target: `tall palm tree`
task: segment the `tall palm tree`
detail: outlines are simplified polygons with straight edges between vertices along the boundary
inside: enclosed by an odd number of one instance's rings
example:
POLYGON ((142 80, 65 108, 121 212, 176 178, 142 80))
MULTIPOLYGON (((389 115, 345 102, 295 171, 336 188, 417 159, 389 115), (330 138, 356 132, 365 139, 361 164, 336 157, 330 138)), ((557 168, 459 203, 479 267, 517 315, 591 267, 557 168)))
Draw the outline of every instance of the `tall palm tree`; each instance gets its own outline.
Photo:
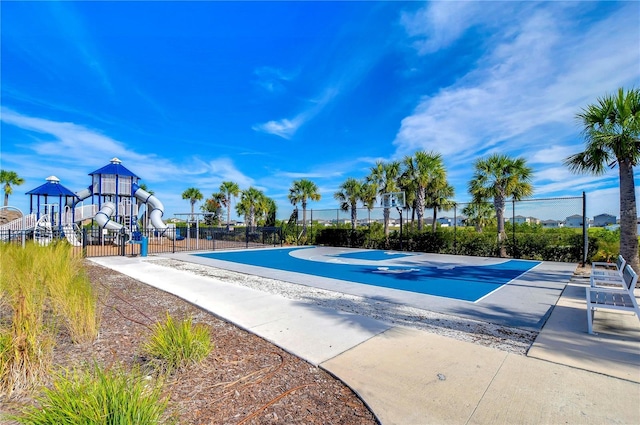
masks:
POLYGON ((526 160, 522 158, 514 159, 502 154, 494 154, 484 159, 478 159, 474 164, 475 172, 469 184, 469 190, 474 202, 482 202, 493 199, 493 204, 496 212, 498 244, 501 258, 506 256, 506 248, 504 242, 506 238, 504 227, 504 215, 507 196, 517 200, 533 195, 533 188, 530 182, 532 178, 533 170, 526 165, 526 160))
POLYGON ((482 233, 484 227, 492 222, 495 217, 495 210, 492 205, 487 202, 471 202, 462 209, 462 214, 467 216, 467 223, 474 225, 476 232, 482 233))
POLYGON ((321 199, 321 195, 318 191, 318 188, 314 182, 306 179, 295 180, 289 190, 288 198, 295 207, 300 202, 303 210, 303 233, 306 234, 307 227, 306 216, 306 212, 308 200, 317 201, 321 199))
POLYGON ((277 205, 273 199, 264 195, 260 200, 256 208, 257 215, 260 216, 264 226, 275 226, 277 209, 277 205))
POLYGON ((445 180, 438 179, 425 189, 425 207, 433 209, 432 233, 433 231, 435 234, 436 228, 437 212, 443 210, 450 210, 455 206, 455 202, 452 199, 455 193, 455 189, 445 180))
POLYGON ((416 196, 418 189, 416 182, 413 177, 415 173, 415 164, 412 156, 407 155, 403 160, 402 165, 404 169, 399 179, 399 189, 405 192, 405 208, 411 208, 411 223, 415 223, 417 204, 416 196))
POLYGON ((219 191, 225 195, 222 204, 227 207, 227 231, 230 227, 230 218, 231 210, 232 198, 236 198, 240 193, 239 187, 237 183, 230 181, 223 181, 220 186, 219 191))
POLYGON ((585 172, 601 176, 608 168, 618 165, 619 171, 620 201, 620 253, 636 272, 640 272, 638 253, 637 220, 637 211, 635 193, 634 168, 640 159, 640 89, 625 90, 621 87, 615 95, 607 95, 598 99, 596 104, 589 105, 576 116, 581 121, 586 145, 584 151, 568 157, 564 162, 572 172, 585 172))
MULTIPOLYGON (((415 195, 416 211, 418 219, 418 230, 422 229, 424 221, 425 198, 427 188, 431 186, 446 187, 446 173, 441 155, 437 153, 433 152, 418 151, 412 156, 405 157, 404 162, 405 170, 403 174, 403 180, 412 182, 409 187, 414 191, 415 195)), ((435 197, 435 188, 433 193, 435 197)))
POLYGON ((192 187, 185 190, 182 194, 182 199, 189 200, 191 207, 191 212, 192 220, 194 220, 194 207, 196 202, 203 199, 203 195, 199 189, 192 187))
POLYGON ((236 205, 236 213, 245 217, 245 221, 249 227, 256 227, 256 215, 259 211, 260 205, 265 196, 263 192, 251 186, 249 189, 242 191, 240 201, 236 205))
MULTIPOLYGON (((371 183, 369 183, 365 180, 362 184, 361 192, 360 196, 360 200, 365 208, 367 208, 369 215, 369 221, 371 212, 375 206, 377 198, 377 186, 371 183)), ((368 225, 371 225, 370 220, 368 225)))
MULTIPOLYGON (((396 161, 385 163, 382 161, 378 161, 375 166, 371 168, 369 176, 367 178, 367 182, 375 185, 379 195, 392 192, 397 192, 399 188, 398 182, 400 175, 400 162, 396 161)), ((384 233, 387 238, 389 234, 389 228, 390 208, 386 207, 383 209, 384 225, 384 233)))
POLYGON ((206 213, 205 218, 205 222, 210 225, 219 225, 221 219, 223 206, 226 199, 226 195, 221 192, 217 192, 212 194, 209 198, 205 199, 204 204, 200 208, 203 213, 206 213))
POLYGON ((355 230, 357 226, 357 203, 361 200, 363 185, 361 181, 351 177, 341 184, 339 191, 335 192, 334 197, 340 204, 340 209, 344 211, 351 211, 351 224, 352 230, 355 230))
POLYGON ((0 184, 4 184, 4 206, 8 206, 9 195, 13 193, 13 186, 23 185, 24 179, 18 176, 17 172, 6 170, 0 170, 0 184))

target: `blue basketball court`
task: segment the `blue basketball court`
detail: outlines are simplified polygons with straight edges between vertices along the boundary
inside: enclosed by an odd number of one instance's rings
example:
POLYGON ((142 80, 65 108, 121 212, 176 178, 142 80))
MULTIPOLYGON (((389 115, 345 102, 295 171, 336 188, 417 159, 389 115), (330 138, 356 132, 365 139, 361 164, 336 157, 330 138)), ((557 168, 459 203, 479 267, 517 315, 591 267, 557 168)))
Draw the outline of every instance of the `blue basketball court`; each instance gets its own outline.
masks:
POLYGON ((195 254, 201 257, 254 266, 270 268, 290 272, 303 273, 327 278, 344 280, 355 283, 473 302, 477 301, 526 273, 541 263, 537 261, 511 260, 502 260, 480 264, 472 264, 436 263, 418 254, 399 252, 374 250, 327 253, 314 247, 225 252, 195 254))
MULTIPOLYGON (((372 303, 383 302, 453 315, 532 330, 540 330, 576 268, 576 264, 421 253, 311 246, 189 253, 178 253, 166 255, 180 260, 271 279, 320 289, 362 297, 372 303)), ((305 299, 313 304, 314 290, 305 299)))

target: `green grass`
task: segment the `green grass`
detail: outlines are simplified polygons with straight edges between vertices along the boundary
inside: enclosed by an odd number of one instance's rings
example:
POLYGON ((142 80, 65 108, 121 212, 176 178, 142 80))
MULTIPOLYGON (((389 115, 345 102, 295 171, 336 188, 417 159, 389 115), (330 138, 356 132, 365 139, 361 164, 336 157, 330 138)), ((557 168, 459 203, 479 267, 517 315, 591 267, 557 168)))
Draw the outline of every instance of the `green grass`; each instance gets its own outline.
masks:
POLYGON ((37 405, 25 408, 21 414, 9 417, 19 423, 31 425, 58 424, 113 425, 136 425, 161 424, 167 405, 167 399, 162 396, 162 382, 143 375, 138 371, 127 372, 120 368, 106 369, 96 366, 83 370, 67 371, 58 375, 50 388, 46 388, 41 396, 36 399, 37 405))
POLYGON ((152 364, 161 372, 171 373, 173 371, 201 361, 213 350, 209 329, 205 325, 199 324, 193 325, 191 317, 176 323, 168 313, 166 322, 154 325, 151 337, 143 345, 143 353, 150 358, 152 364))

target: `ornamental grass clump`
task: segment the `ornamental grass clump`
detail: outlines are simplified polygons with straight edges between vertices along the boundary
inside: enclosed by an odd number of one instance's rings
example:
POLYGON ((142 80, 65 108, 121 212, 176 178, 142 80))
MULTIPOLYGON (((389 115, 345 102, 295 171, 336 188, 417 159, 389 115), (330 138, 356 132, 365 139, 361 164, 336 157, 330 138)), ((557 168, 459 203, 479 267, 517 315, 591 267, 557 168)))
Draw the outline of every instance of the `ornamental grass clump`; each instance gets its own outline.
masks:
POLYGON ((30 242, 23 247, 13 244, 0 244, 0 396, 31 389, 41 382, 47 375, 52 361, 51 357, 60 326, 67 331, 73 342, 92 342, 98 334, 97 295, 87 277, 81 258, 74 256, 71 247, 65 241, 44 246, 30 242))
POLYGON ((44 262, 45 255, 37 245, 29 244, 24 248, 2 243, 0 250, 0 397, 32 389, 45 378, 50 368, 55 335, 55 328, 50 324, 46 323, 44 319, 47 306, 47 292, 39 266, 44 262))
POLYGON ((97 365, 80 370, 65 371, 57 375, 51 387, 45 388, 43 394, 36 399, 37 405, 25 408, 21 413, 10 418, 21 424, 35 425, 54 424, 120 425, 147 425, 164 423, 163 419, 167 407, 168 399, 162 396, 162 382, 145 376, 138 370, 128 372, 121 368, 104 369, 97 365))
POLYGON ((97 295, 86 273, 82 258, 74 254, 71 246, 64 241, 50 246, 48 260, 43 266, 44 279, 54 312, 61 320, 62 324, 69 334, 74 343, 85 343, 92 342, 97 337, 99 324, 98 320, 97 295))
POLYGON ((151 359, 151 363, 159 372, 169 373, 173 371, 201 361, 213 350, 209 329, 204 324, 192 324, 192 318, 188 318, 176 323, 168 313, 166 322, 154 324, 152 336, 143 345, 143 353, 151 359))

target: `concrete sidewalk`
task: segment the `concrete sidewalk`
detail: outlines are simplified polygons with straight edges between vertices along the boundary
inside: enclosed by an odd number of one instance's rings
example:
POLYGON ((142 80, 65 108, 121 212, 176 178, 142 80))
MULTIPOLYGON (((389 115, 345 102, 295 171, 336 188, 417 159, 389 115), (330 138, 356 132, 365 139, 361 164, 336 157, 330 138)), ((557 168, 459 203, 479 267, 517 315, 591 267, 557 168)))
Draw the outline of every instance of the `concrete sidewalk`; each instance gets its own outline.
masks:
MULTIPOLYGON (((155 287, 172 293, 256 334, 315 365, 322 367, 350 386, 368 405, 382 424, 499 423, 510 424, 569 423, 599 424, 606 423, 640 424, 640 384, 606 375, 606 368, 597 373, 534 358, 517 355, 416 330, 397 327, 370 318, 323 308, 223 282, 156 265, 143 258, 105 257, 90 259, 155 287)), ((640 373, 640 364, 634 364, 640 345, 632 341, 621 358, 610 362, 608 367, 615 369, 620 361, 628 365, 632 378, 640 373)), ((553 351, 553 346, 546 346, 546 351, 553 351)), ((586 334, 586 312, 584 324, 586 334)))

